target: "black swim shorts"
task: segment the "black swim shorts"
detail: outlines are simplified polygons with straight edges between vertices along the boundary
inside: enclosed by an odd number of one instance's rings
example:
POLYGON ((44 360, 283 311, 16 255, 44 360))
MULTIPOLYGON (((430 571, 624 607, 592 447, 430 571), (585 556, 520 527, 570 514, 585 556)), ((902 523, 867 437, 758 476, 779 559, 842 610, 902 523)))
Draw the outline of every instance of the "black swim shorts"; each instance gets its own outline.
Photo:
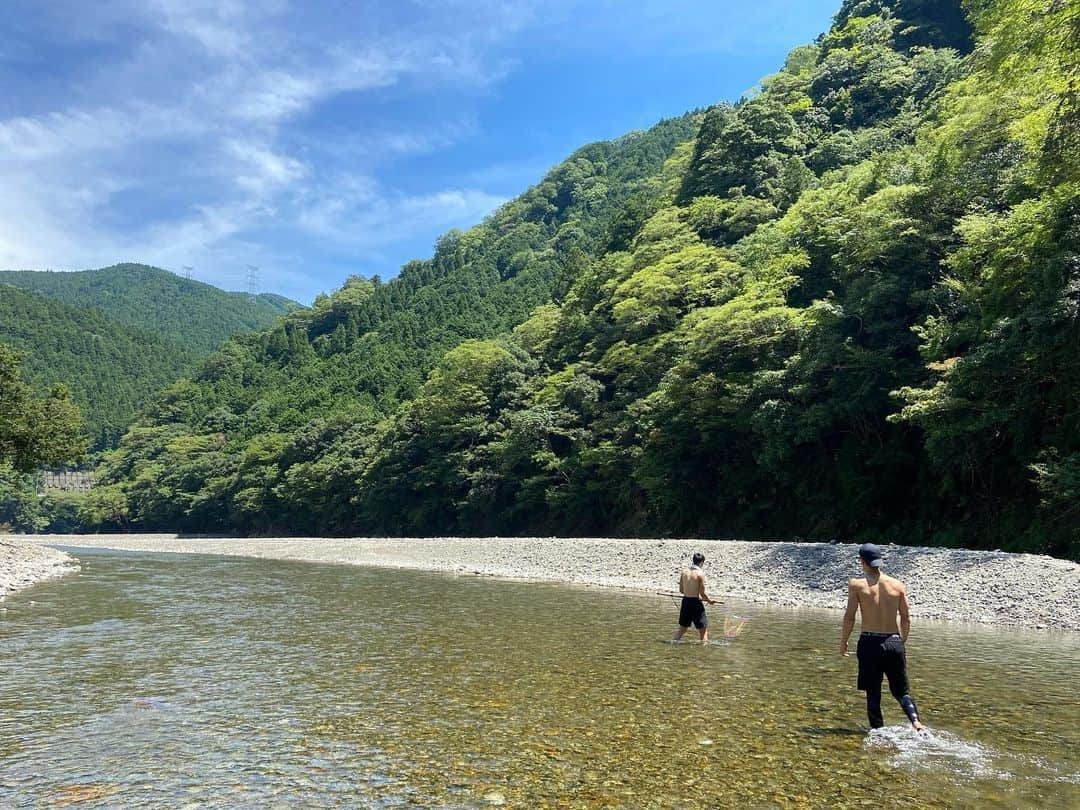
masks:
POLYGON ((688 597, 684 596, 681 603, 679 619, 679 625, 684 628, 689 628, 692 623, 695 628, 702 629, 706 628, 708 624, 704 602, 698 597, 688 597))
POLYGON ((898 695, 908 694, 909 688, 904 644, 898 634, 874 633, 863 632, 859 638, 857 648, 858 672, 857 688, 864 691, 880 689, 883 675, 888 677, 891 691, 898 695))

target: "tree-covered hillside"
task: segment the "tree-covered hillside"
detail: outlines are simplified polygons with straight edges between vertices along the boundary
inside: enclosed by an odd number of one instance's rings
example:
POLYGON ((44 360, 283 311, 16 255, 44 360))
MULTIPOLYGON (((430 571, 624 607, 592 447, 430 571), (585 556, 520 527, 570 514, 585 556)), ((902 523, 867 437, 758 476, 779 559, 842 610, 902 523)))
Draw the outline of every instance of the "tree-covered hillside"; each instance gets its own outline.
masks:
POLYGON ((43 392, 58 384, 66 385, 83 414, 86 432, 93 447, 110 446, 116 442, 151 395, 196 366, 200 353, 149 332, 137 330, 116 322, 94 310, 74 307, 4 284, 0 282, 0 342, 21 352, 24 376, 43 392))
POLYGON ((628 140, 585 148, 478 228, 444 237, 431 261, 412 263, 390 284, 356 280, 261 334, 232 341, 194 376, 169 388, 125 437, 82 515, 87 526, 260 532, 662 534, 828 538, 1039 550, 1080 555, 1080 43, 1080 13, 1074 3, 1017 0, 848 0, 819 42, 796 49, 755 98, 673 122, 628 140))
POLYGON ((496 212, 487 222, 466 232, 452 232, 442 237, 431 260, 410 262, 392 282, 353 277, 332 295, 319 295, 311 309, 295 311, 261 334, 240 336, 204 365, 192 384, 181 383, 167 396, 168 402, 183 401, 198 411, 190 416, 245 440, 271 426, 295 429, 315 415, 379 416, 392 411, 400 401, 412 397, 441 355, 464 339, 495 336, 519 323, 537 306, 563 294, 583 266, 617 237, 628 203, 653 196, 656 177, 675 145, 691 137, 697 121, 689 114, 613 142, 588 145, 549 173, 541 183, 496 212))
POLYGON ((279 316, 299 305, 279 295, 263 294, 254 297, 238 292, 227 292, 207 284, 183 278, 162 269, 138 264, 120 264, 100 269, 75 272, 34 271, 0 271, 0 284, 7 284, 37 293, 70 306, 93 309, 122 324, 155 334, 202 355, 215 351, 233 334, 266 328, 279 316))

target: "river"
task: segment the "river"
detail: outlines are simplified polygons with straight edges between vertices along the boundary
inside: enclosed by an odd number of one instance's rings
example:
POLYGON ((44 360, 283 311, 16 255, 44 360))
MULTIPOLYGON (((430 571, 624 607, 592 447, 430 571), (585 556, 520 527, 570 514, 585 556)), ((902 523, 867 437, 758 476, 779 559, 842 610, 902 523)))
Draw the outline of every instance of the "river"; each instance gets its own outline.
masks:
POLYGON ((4 807, 671 807, 870 807, 1075 808, 1080 806, 1080 707, 1075 680, 1080 660, 1080 636, 917 622, 908 647, 912 690, 931 733, 916 738, 885 690, 886 729, 867 734, 862 696, 854 690, 855 660, 837 656, 839 614, 730 605, 711 613, 717 644, 667 644, 677 616, 672 600, 650 595, 403 571, 232 558, 74 550, 85 566, 79 575, 45 583, 8 599, 0 620, 0 805, 4 807))

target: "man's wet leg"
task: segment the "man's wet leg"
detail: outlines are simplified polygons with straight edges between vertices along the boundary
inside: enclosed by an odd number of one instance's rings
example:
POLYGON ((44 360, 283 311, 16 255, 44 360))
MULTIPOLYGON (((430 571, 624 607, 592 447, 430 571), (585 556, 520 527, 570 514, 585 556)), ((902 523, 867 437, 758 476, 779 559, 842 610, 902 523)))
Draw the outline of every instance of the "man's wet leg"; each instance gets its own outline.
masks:
POLYGON ((890 692, 900 705, 915 730, 919 732, 922 728, 915 703, 909 693, 909 683, 906 671, 906 656, 901 641, 898 651, 890 650, 889 663, 886 673, 889 683, 890 692))
POLYGON ((911 696, 906 694, 899 699, 900 704, 912 725, 916 731, 922 731, 922 726, 918 714, 916 706, 911 696))
POLYGON ((871 728, 880 728, 884 726, 884 720, 881 707, 881 683, 866 688, 866 699, 868 720, 871 728))
POLYGON ((894 686, 892 679, 890 679, 890 690, 902 708, 915 730, 919 731, 922 727, 915 702, 912 698, 903 688, 906 684, 902 684, 898 683, 894 686))
POLYGON ((693 624, 697 629, 699 633, 701 641, 703 645, 708 643, 708 619, 703 602, 699 599, 696 604, 697 612, 693 619, 693 624))

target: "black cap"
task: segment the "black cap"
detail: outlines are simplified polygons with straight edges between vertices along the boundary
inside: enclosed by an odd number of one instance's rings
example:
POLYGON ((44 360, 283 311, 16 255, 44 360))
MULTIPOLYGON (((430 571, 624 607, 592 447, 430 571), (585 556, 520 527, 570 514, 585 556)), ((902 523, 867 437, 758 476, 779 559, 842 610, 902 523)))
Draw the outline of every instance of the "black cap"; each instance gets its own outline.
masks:
POLYGON ((880 551, 876 544, 866 543, 859 546, 859 555, 862 560, 872 567, 880 567, 882 564, 882 556, 880 551))

